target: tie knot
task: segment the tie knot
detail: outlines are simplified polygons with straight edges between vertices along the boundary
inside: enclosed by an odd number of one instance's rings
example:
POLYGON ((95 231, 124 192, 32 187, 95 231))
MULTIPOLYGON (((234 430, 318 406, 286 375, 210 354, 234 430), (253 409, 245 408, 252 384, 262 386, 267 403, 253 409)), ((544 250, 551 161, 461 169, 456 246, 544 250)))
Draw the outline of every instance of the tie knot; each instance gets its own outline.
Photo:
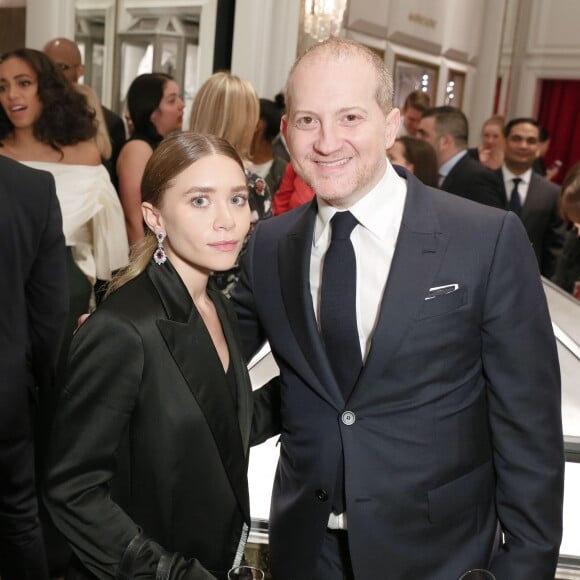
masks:
POLYGON ((331 221, 332 225, 332 240, 342 239, 346 239, 350 238, 351 233, 358 223, 357 219, 348 211, 335 213, 331 221))
POLYGON ((513 178, 514 187, 516 187, 523 181, 522 178, 518 177, 514 177, 516 178, 513 178))

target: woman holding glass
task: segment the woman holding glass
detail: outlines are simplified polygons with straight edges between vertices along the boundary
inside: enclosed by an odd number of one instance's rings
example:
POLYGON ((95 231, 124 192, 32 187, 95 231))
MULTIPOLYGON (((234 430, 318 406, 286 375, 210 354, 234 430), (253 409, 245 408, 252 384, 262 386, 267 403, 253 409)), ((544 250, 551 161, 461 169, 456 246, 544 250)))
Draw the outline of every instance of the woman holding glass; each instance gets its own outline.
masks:
POLYGON ((249 445, 272 435, 268 387, 253 393, 240 348, 235 316, 226 298, 209 281, 211 271, 232 268, 250 226, 248 190, 242 162, 233 148, 219 137, 183 133, 170 136, 161 143, 147 163, 141 187, 143 216, 149 232, 135 250, 129 268, 112 283, 109 295, 74 336, 69 365, 69 378, 58 408, 49 453, 46 500, 54 521, 71 545, 74 556, 67 579, 111 578, 176 579, 226 579, 229 569, 240 564, 250 520, 246 473, 249 445))

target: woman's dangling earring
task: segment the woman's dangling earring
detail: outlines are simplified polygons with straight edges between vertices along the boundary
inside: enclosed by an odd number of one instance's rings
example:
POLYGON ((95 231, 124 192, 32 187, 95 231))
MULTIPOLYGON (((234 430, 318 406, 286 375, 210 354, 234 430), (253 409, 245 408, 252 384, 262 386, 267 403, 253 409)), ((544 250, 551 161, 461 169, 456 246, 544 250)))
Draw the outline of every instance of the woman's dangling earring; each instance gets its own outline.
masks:
POLYGON ((154 260, 157 265, 161 265, 165 263, 167 259, 167 256, 165 252, 163 247, 163 243, 166 238, 166 233, 160 230, 156 235, 157 241, 158 243, 157 248, 153 256, 154 260))

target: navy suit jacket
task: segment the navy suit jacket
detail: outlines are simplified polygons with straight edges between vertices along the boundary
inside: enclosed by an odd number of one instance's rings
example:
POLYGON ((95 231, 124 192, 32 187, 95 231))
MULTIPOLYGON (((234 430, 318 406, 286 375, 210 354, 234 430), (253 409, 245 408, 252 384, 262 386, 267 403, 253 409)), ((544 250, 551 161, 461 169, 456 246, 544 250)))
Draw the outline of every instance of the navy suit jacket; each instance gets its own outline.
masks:
POLYGON ((280 580, 293 580, 313 574, 327 525, 340 455, 344 454, 349 546, 356 580, 423 578, 442 580, 457 578, 470 568, 491 566, 498 580, 553 579, 562 531, 563 455, 558 361, 546 303, 532 251, 520 221, 513 214, 467 201, 423 185, 409 173, 397 168, 408 183, 407 197, 398 241, 367 360, 352 395, 346 402, 335 379, 317 327, 309 286, 309 264, 317 205, 315 201, 274 219, 261 221, 252 236, 243 262, 243 273, 233 297, 248 353, 267 337, 280 369, 282 425, 280 453, 271 506, 270 542, 273 577, 280 580), (458 290, 426 301, 431 288, 457 283, 458 290), (497 544, 498 521, 505 535, 505 547, 497 544))
MULTIPOLYGON (((527 193, 520 216, 533 247, 541 274, 549 279, 555 274, 556 266, 564 245, 565 229, 560 213, 559 205, 560 195, 560 188, 533 171, 527 193)), ((501 180, 503 189, 505 194, 505 187, 502 170, 498 169, 496 173, 501 180)))
POLYGON ((493 171, 483 165, 477 160, 473 159, 469 154, 466 154, 455 164, 443 181, 441 185, 441 189, 458 196, 490 206, 505 209, 505 194, 501 182, 493 171))

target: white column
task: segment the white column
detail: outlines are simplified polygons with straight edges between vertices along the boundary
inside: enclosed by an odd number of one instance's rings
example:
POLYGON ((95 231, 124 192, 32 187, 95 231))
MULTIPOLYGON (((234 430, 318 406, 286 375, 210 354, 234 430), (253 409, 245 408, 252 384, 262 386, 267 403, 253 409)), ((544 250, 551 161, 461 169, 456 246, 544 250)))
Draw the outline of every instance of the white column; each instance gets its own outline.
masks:
POLYGON ((301 3, 297 0, 237 0, 236 7, 232 62, 232 73, 248 80, 253 84, 260 97, 271 98, 284 88, 289 70, 296 57, 299 28, 300 7, 301 3))
POLYGON ((470 121, 470 144, 474 146, 480 142, 480 131, 484 121, 492 115, 499 66, 499 62, 502 45, 504 14, 506 7, 506 0, 487 0, 482 24, 483 30, 476 69, 476 75, 474 80, 469 117, 470 121))
POLYGON ((26 7, 26 47, 38 49, 42 49, 45 43, 49 40, 56 37, 66 37, 74 40, 75 32, 75 4, 74 0, 27 0, 26 7))

